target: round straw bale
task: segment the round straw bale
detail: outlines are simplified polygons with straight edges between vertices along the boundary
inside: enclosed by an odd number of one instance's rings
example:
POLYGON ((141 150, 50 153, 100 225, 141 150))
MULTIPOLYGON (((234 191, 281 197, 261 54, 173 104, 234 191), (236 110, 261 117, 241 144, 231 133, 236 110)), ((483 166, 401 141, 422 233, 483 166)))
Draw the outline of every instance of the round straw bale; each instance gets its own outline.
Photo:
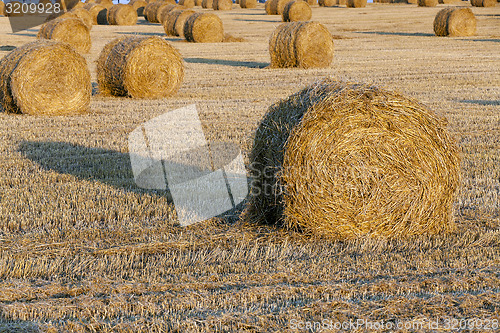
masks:
POLYGON ((239 4, 241 8, 256 8, 257 6, 257 0, 240 0, 239 4))
POLYGON ((188 42, 192 42, 211 43, 218 42, 222 42, 224 38, 224 32, 222 20, 218 16, 214 14, 208 13, 195 13, 190 16, 186 21, 184 27, 184 36, 188 42))
POLYGON ((294 0, 287 3, 285 7, 282 15, 282 19, 284 22, 305 21, 310 20, 312 16, 312 12, 310 7, 307 2, 300 0, 294 0))
MULTIPOLYGON (((64 12, 70 11, 71 10, 77 6, 80 2, 79 0, 56 0, 55 3, 60 5, 61 10, 64 12)), ((46 3, 44 4, 51 3, 52 5, 52 1, 47 0, 39 1, 39 2, 46 3)))
POLYGON ((179 0, 178 4, 187 8, 193 8, 195 5, 195 1, 193 0, 179 0))
POLYGON ((272 2, 270 4, 270 10, 272 14, 270 15, 282 15, 285 6, 290 0, 272 0, 272 2))
POLYGON ((4 12, 5 6, 4 2, 0 0, 0 16, 4 16, 5 14, 4 12))
POLYGON ((213 0, 202 0, 202 8, 203 8, 207 9, 212 8, 213 4, 213 0))
POLYGON ((496 0, 471 0, 471 5, 477 7, 491 7, 496 6, 496 0))
POLYGON ((231 10, 232 8, 233 3, 232 0, 213 0, 212 7, 215 10, 231 10))
POLYGON ((172 11, 176 9, 186 9, 184 6, 169 4, 168 5, 160 7, 160 8, 157 13, 157 18, 160 24, 164 25, 167 15, 172 11))
POLYGON ((29 43, 17 48, 0 60, 0 103, 6 113, 21 113, 33 115, 63 115, 83 113, 88 112, 91 94, 91 77, 85 59, 67 44, 43 39, 29 43))
POLYGON ((202 4, 202 0, 195 0, 195 6, 201 6, 202 4))
POLYGON ((135 98, 162 98, 170 96, 176 93, 184 79, 184 64, 180 53, 165 40, 159 37, 131 37, 121 38, 113 41, 102 50, 97 63, 98 83, 101 93, 117 96, 129 96, 135 98))
POLYGON ((146 20, 152 23, 159 23, 159 21, 157 15, 160 9, 165 6, 169 5, 170 4, 164 1, 154 1, 156 2, 151 2, 145 7, 144 12, 144 16, 146 20))
POLYGON ((446 129, 446 122, 420 103, 396 93, 368 85, 327 80, 317 83, 271 106, 256 133, 250 157, 252 177, 252 189, 249 203, 244 214, 249 221, 282 224, 287 227, 338 239, 347 239, 363 236, 395 238, 449 231, 453 229, 452 207, 459 183, 460 161, 457 145, 446 129))
POLYGON ((86 53, 90 51, 91 43, 89 28, 80 19, 68 17, 70 18, 58 18, 45 23, 40 29, 38 33, 37 38, 49 39, 67 43, 73 47, 79 52, 86 53))
POLYGON ((318 0, 318 2, 319 6, 326 7, 331 7, 336 5, 337 3, 337 1, 335 0, 318 0))
POLYGON ((88 28, 89 26, 89 31, 92 27, 93 23, 92 17, 88 10, 85 9, 81 7, 75 7, 77 8, 73 8, 69 13, 71 13, 75 15, 87 25, 88 28))
POLYGON ((194 10, 186 9, 179 14, 175 20, 175 32, 176 36, 184 37, 184 27, 185 23, 190 16, 196 12, 194 10))
POLYGON ((269 44, 269 48, 271 60, 271 68, 288 68, 292 67, 309 68, 318 68, 329 67, 333 59, 333 49, 334 51, 333 37, 325 26, 316 22, 293 22, 291 23, 284 23, 277 27, 270 38, 269 44))
POLYGON ((84 4, 83 2, 79 1, 78 1, 73 8, 74 9, 79 8, 83 8, 84 4))
POLYGON ((136 25, 138 18, 137 13, 133 6, 124 4, 117 4, 108 9, 107 15, 107 19, 110 25, 136 25))
POLYGON ((434 31, 437 36, 473 36, 476 32, 476 19, 470 8, 455 8, 451 7, 449 8, 445 8, 438 12, 434 21, 434 31))
POLYGON ((144 0, 133 0, 129 2, 129 5, 132 5, 133 7, 136 11, 138 16, 143 16, 144 9, 147 5, 147 2, 144 0))
POLYGON ((84 5, 84 8, 89 11, 90 14, 92 18, 92 21, 94 25, 98 24, 98 17, 101 17, 100 20, 102 23, 102 15, 106 15, 107 11, 107 9, 103 6, 99 4, 94 3, 91 3, 84 5), (103 12, 103 14, 100 13, 103 12))
POLYGON ((103 6, 108 9, 111 8, 114 4, 112 0, 96 0, 96 4, 97 3, 103 6))
POLYGON ((318 1, 316 0, 307 0, 307 2, 310 6, 317 5, 318 5, 318 1))
POLYGON ((185 36, 183 31, 185 23, 188 17, 195 13, 195 11, 187 9, 176 9, 169 12, 165 18, 164 24, 164 28, 165 32, 168 36, 185 36))
POLYGON ((85 3, 85 4, 89 4, 96 3, 96 1, 94 0, 86 0, 85 3))
POLYGON ((438 0, 418 0, 418 6, 425 7, 433 7, 437 6, 438 2, 438 0))
POLYGON ((346 0, 346 6, 350 8, 359 8, 366 7, 367 1, 368 0, 346 0))
POLYGON ((265 11, 267 15, 277 15, 272 11, 271 4, 272 0, 267 0, 265 3, 265 11))

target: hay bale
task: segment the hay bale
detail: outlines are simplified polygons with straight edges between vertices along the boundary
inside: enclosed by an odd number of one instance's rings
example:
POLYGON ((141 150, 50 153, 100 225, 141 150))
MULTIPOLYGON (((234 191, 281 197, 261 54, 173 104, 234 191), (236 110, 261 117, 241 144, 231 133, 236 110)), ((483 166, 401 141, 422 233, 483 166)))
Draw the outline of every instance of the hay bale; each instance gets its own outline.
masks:
POLYGON ((244 217, 254 222, 281 223, 287 227, 338 239, 347 239, 363 236, 396 238, 422 234, 432 234, 453 229, 452 205, 459 185, 460 160, 457 146, 446 129, 446 122, 420 103, 396 93, 368 85, 327 80, 317 83, 271 106, 256 133, 250 157, 252 178, 252 191, 244 217))
POLYGON ((96 0, 96 3, 101 5, 108 9, 110 9, 114 4, 112 0, 96 0))
POLYGON ((98 18, 99 16, 99 21, 102 22, 102 16, 107 14, 107 9, 103 6, 99 4, 94 3, 90 3, 85 5, 84 4, 84 9, 88 10, 88 11, 92 18, 92 22, 94 25, 98 24, 98 18))
POLYGON ((4 12, 5 6, 4 2, 0 0, 0 16, 4 16, 5 14, 4 12))
POLYGON ((434 31, 437 36, 473 36, 476 32, 476 19, 470 8, 445 8, 438 12, 435 17, 434 24, 434 31))
POLYGON ((496 0, 471 0, 471 5, 477 7, 492 7, 496 6, 496 0))
POLYGON ((318 2, 319 6, 324 7, 332 7, 336 5, 337 4, 337 0, 318 0, 318 2))
POLYGON ((79 8, 83 8, 84 4, 82 3, 84 2, 78 1, 73 8, 74 9, 79 8))
POLYGON ((212 8, 213 4, 213 0, 202 0, 202 8, 203 8, 207 9, 212 8))
POLYGON ((346 0, 346 6, 349 8, 359 8, 366 7, 367 1, 368 0, 346 0))
POLYGON ((148 3, 144 10, 144 15, 145 19, 151 23, 159 23, 158 16, 157 14, 162 7, 169 5, 170 4, 164 1, 156 1, 148 3))
POLYGON ((218 42, 222 42, 224 38, 224 32, 222 20, 218 16, 214 14, 208 13, 195 13, 188 18, 185 23, 184 28, 184 36, 188 42, 192 42, 211 43, 218 42))
POLYGON ((178 4, 187 8, 193 8, 195 5, 195 1, 193 0, 179 0, 178 4))
POLYGON ((265 11, 267 15, 277 15, 272 12, 271 4, 272 0, 267 0, 265 3, 265 11))
POLYGON ((157 14, 157 18, 160 24, 161 23, 163 26, 165 23, 165 21, 167 17, 170 12, 176 9, 186 9, 184 6, 168 4, 168 5, 160 7, 157 14))
POLYGON ((336 0, 336 5, 346 5, 346 0, 336 0))
POLYGON ((33 115, 63 115, 84 113, 89 111, 91 92, 91 77, 85 59, 68 44, 42 39, 24 45, 15 49, 0 60, 0 103, 6 113, 21 113, 33 115))
MULTIPOLYGON (((71 10, 77 6, 80 2, 79 0, 56 0, 55 3, 60 5, 61 10, 64 12, 66 12, 71 10)), ((51 0, 42 0, 44 1, 39 1, 39 3, 41 2, 45 4, 49 3, 53 4, 51 0)))
POLYGON ((97 62, 98 83, 101 93, 116 96, 129 96, 135 98, 162 98, 171 96, 177 92, 184 78, 184 67, 183 60, 178 50, 171 46, 169 42, 159 37, 130 37, 120 38, 111 42, 102 50, 97 62))
POLYGON ((333 37, 325 26, 316 22, 293 22, 291 23, 284 23, 277 27, 270 38, 269 44, 269 48, 271 60, 270 68, 289 68, 293 67, 306 68, 320 68, 329 67, 333 59, 333 37))
POLYGON ((282 14, 287 3, 291 1, 292 0, 271 0, 270 7, 271 16, 272 15, 282 15, 282 14))
POLYGON ((171 11, 166 15, 164 23, 164 27, 165 33, 169 36, 179 36, 184 37, 184 25, 186 21, 191 15, 195 13, 195 10, 185 9, 176 9, 171 11))
POLYGON ((240 7, 243 8, 256 8, 258 3, 257 0, 240 0, 239 3, 240 7))
POLYGON ((129 5, 133 5, 131 6, 135 9, 138 16, 143 16, 144 9, 147 5, 147 2, 144 0, 133 0, 129 2, 129 5))
POLYGON ((232 0, 213 0, 212 4, 212 8, 215 10, 231 10, 233 5, 232 0))
POLYGON ((316 0, 307 0, 307 3, 311 6, 318 5, 318 1, 316 0))
POLYGON ((55 41, 67 43, 77 50, 78 52, 85 53, 90 52, 91 42, 89 29, 79 18, 58 18, 45 23, 40 29, 37 35, 37 39, 50 39, 55 41))
POLYGON ((117 4, 108 9, 107 18, 109 24, 114 25, 128 25, 126 26, 135 25, 137 22, 138 18, 136 10, 130 5, 121 4, 117 4))
POLYGON ((195 6, 197 6, 201 7, 202 3, 202 0, 195 0, 195 6))
POLYGON ((90 30, 91 29, 93 24, 93 20, 91 15, 88 10, 85 9, 81 7, 75 7, 77 8, 73 8, 69 13, 75 14, 74 15, 85 23, 89 29, 90 30))
POLYGON ((284 9, 282 16, 282 20, 285 22, 306 21, 310 20, 312 16, 312 12, 310 7, 307 2, 300 0, 295 0, 287 3, 284 9))
POLYGON ((433 7, 437 6, 438 2, 438 0, 418 0, 418 6, 425 7, 433 7))

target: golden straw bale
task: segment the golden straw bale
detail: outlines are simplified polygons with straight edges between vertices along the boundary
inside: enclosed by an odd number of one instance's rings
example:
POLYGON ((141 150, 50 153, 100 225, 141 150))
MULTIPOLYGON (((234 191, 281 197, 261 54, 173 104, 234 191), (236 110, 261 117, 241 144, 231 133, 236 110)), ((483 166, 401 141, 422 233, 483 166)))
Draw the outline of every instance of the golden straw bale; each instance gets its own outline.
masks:
POLYGON ((243 8, 256 8, 258 3, 257 0, 240 0, 239 3, 240 7, 243 8))
POLYGON ((195 1, 193 0, 179 0, 178 4, 187 8, 193 8, 195 5, 195 1))
POLYGON ((346 6, 350 8, 359 8, 366 7, 367 1, 368 0, 346 0, 346 6))
POLYGON ((318 5, 318 1, 316 0, 307 0, 307 2, 310 6, 317 5, 318 5))
POLYGON ((233 5, 232 0, 213 0, 212 4, 212 8, 215 10, 231 10, 233 5))
POLYGON ((282 20, 285 22, 306 21, 310 20, 312 16, 312 12, 310 7, 308 3, 304 1, 300 0, 294 0, 287 3, 285 7, 282 16, 282 20))
POLYGON ((137 13, 133 6, 124 4, 117 4, 108 9, 107 18, 109 24, 114 25, 136 25, 138 18, 137 13))
POLYGON ((166 15, 165 20, 163 25, 165 32, 168 36, 179 36, 184 37, 184 25, 187 19, 190 16, 196 12, 189 9, 176 9, 171 11, 166 15))
POLYGON ((450 8, 445 8, 438 12, 434 20, 434 31, 437 36, 473 36, 476 32, 476 19, 470 8, 460 8, 448 7, 450 8))
POLYGON ((93 20, 91 15, 88 10, 85 9, 81 7, 75 7, 68 13, 71 13, 75 15, 86 24, 89 29, 91 29, 93 24, 93 20))
POLYGON ((169 4, 168 5, 160 7, 157 14, 157 18, 160 24, 164 25, 167 16, 172 10, 179 9, 186 9, 184 6, 169 4))
POLYGON ((0 0, 0 16, 4 16, 5 14, 4 12, 5 6, 4 2, 0 0))
MULTIPOLYGON (((107 13, 107 9, 103 6, 99 4, 94 3, 90 3, 85 5, 84 4, 84 9, 88 10, 92 18, 92 21, 94 25, 98 24, 98 17, 102 17, 102 15, 106 15, 107 13), (100 13, 102 12, 103 14, 100 13)), ((102 18, 101 20, 102 23, 102 18)))
POLYGON ((146 20, 152 23, 159 23, 159 21, 157 15, 159 11, 162 7, 167 6, 171 4, 164 1, 154 1, 154 2, 147 3, 149 4, 144 8, 144 16, 146 20))
MULTIPOLYGON (((60 5, 61 10, 64 12, 70 11, 71 10, 77 6, 80 2, 79 0, 56 0, 55 3, 60 5)), ((47 4, 48 3, 52 3, 52 1, 48 0, 41 0, 43 1, 39 1, 39 2, 47 4)))
POLYGON ((290 0, 272 0, 270 4, 270 9, 271 15, 282 15, 285 6, 290 0))
POLYGON ((224 38, 224 32, 222 20, 218 16, 214 14, 208 13, 195 13, 190 16, 186 21, 184 27, 184 36, 188 42, 192 42, 211 43, 218 42, 222 42, 224 38))
POLYGON ((0 60, 0 103, 6 113, 21 113, 33 115, 63 115, 84 113, 89 111, 90 99, 92 90, 90 73, 85 59, 67 44, 44 39, 40 39, 17 48, 0 60))
POLYGON ((437 6, 438 2, 438 0, 418 0, 418 6, 425 7, 433 7, 437 6))
POLYGON ((213 5, 213 0, 202 0, 202 8, 209 9, 211 9, 213 5))
POLYGON ((120 38, 112 42, 102 50, 97 62, 98 82, 100 93, 118 96, 129 96, 135 98, 162 98, 174 95, 178 90, 184 78, 184 67, 183 60, 178 50, 171 46, 169 42, 159 37, 132 37, 120 38))
POLYGON ((202 0, 195 0, 195 6, 201 6, 202 4, 202 0))
POLYGON ((136 11, 138 16, 143 16, 144 9, 147 5, 147 2, 144 0, 133 0, 129 2, 129 5, 132 5, 133 7, 136 11))
POLYGON ((333 59, 334 44, 333 43, 333 37, 325 26, 316 22, 293 22, 291 23, 283 23, 275 29, 270 38, 269 45, 269 49, 271 60, 270 68, 288 68, 292 67, 307 68, 318 68, 329 67, 333 59))
POLYGON ((492 7, 496 6, 496 0, 471 0, 471 5, 477 7, 492 7))
POLYGON ((346 0, 336 0, 336 5, 346 5, 346 0))
POLYGON ((265 11, 267 15, 277 15, 272 12, 271 4, 272 0, 267 0, 265 3, 265 11))
POLYGON ((336 5, 337 4, 337 0, 318 0, 318 2, 319 6, 326 7, 331 7, 336 5))
POLYGON ((112 0, 96 0, 96 4, 97 3, 103 6, 108 9, 111 8, 114 4, 112 0))
POLYGON ((250 200, 243 217, 252 222, 279 224, 311 234, 316 234, 338 239, 349 239, 361 236, 399 238, 422 234, 433 234, 453 230, 453 205, 460 179, 460 159, 457 145, 446 129, 446 121, 440 118, 418 101, 370 85, 337 81, 327 79, 316 83, 271 106, 257 130, 250 156, 250 168, 252 175, 250 200))
POLYGON ((190 16, 196 12, 193 10, 188 9, 184 9, 177 17, 175 20, 175 30, 176 36, 184 37, 184 27, 185 23, 190 16))
POLYGON ((84 4, 83 2, 79 1, 78 1, 73 8, 74 9, 79 8, 83 8, 84 4))
POLYGON ((45 23, 40 29, 36 38, 43 39, 49 39, 67 43, 73 47, 79 52, 86 53, 90 51, 91 43, 89 28, 80 19, 68 17, 70 18, 58 18, 45 23))

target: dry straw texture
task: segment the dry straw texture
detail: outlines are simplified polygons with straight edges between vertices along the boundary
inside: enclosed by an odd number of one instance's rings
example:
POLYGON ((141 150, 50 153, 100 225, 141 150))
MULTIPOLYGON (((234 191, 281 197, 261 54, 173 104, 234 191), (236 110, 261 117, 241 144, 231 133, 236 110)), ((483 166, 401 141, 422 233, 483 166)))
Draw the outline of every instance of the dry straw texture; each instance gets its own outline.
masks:
POLYGON ((432 234, 453 229, 452 207, 459 182, 460 161, 457 146, 446 130, 445 121, 438 118, 423 105, 412 99, 368 85, 325 80, 305 89, 273 105, 258 128, 250 158, 253 172, 252 195, 246 212, 247 216, 257 222, 282 223, 287 227, 339 239, 348 239, 361 236, 403 237, 421 234, 432 234))
POLYGON ((218 16, 214 14, 208 13, 195 13, 189 17, 186 21, 184 28, 184 36, 188 42, 192 42, 211 43, 218 42, 222 42, 224 38, 224 32, 222 20, 218 16))
POLYGON ((89 29, 91 29, 93 24, 93 20, 91 15, 88 10, 87 10, 82 7, 78 7, 73 9, 69 12, 75 15, 86 24, 89 29))
POLYGON ((497 1, 495 0, 471 0, 471 5, 477 7, 491 7, 496 6, 497 1))
POLYGON ((199 8, 202 4, 202 0, 195 0, 195 6, 199 6, 199 8))
POLYGON ((209 9, 211 9, 213 5, 213 0, 202 0, 202 8, 209 9))
POLYGON ((104 47, 97 61, 98 83, 101 95, 128 96, 135 98, 162 98, 174 95, 178 90, 184 78, 184 65, 180 53, 165 40, 156 36, 154 37, 128 37, 114 40, 104 47))
POLYGON ((291 23, 284 23, 277 27, 270 37, 269 48, 272 68, 288 68, 292 67, 309 68, 320 68, 330 66, 333 59, 333 52, 334 48, 332 36, 325 26, 316 22, 293 22, 291 23))
POLYGON ((418 0, 418 6, 425 7, 433 7, 437 6, 438 2, 438 0, 418 0))
POLYGON ((473 36, 476 32, 476 19, 470 8, 445 8, 438 12, 434 20, 434 31, 437 36, 473 36))
POLYGON ((317 5, 318 5, 318 1, 316 0, 307 0, 307 2, 310 6, 317 5))
POLYGON ((186 9, 184 6, 169 4, 168 5, 160 7, 160 8, 157 13, 157 18, 160 24, 164 25, 167 17, 170 12, 176 9, 186 9))
POLYGON ((282 15, 282 19, 284 22, 305 21, 310 20, 312 16, 312 12, 310 7, 308 3, 304 1, 300 0, 295 0, 287 3, 285 7, 282 15))
POLYGON ((110 25, 136 25, 138 18, 137 13, 133 6, 129 5, 121 4, 117 4, 108 9, 107 15, 107 19, 110 25))
POLYGON ((170 36, 179 36, 184 37, 184 26, 186 21, 191 15, 195 13, 195 10, 185 9, 176 9, 169 12, 165 18, 164 25, 163 23, 164 29, 166 34, 170 36))
POLYGON ((231 0, 213 0, 212 4, 212 8, 215 10, 231 10, 233 4, 231 0))
POLYGON ((290 0, 271 0, 270 7, 270 11, 271 15, 282 15, 284 8, 289 1, 292 1, 290 0))
POLYGON ((441 4, 451 4, 456 3, 462 1, 460 0, 439 0, 438 3, 441 4))
POLYGON ((368 0, 346 0, 346 6, 352 8, 359 8, 366 7, 367 1, 368 0))
POLYGON ((99 4, 93 3, 89 3, 83 6, 83 8, 89 11, 90 15, 91 15, 93 24, 96 25, 98 24, 98 17, 102 17, 102 15, 106 15, 107 11, 107 9, 103 6, 99 4))
POLYGON ((164 1, 156 1, 154 2, 150 2, 144 9, 144 16, 146 20, 152 23, 159 23, 159 21, 157 15, 161 7, 169 5, 170 4, 164 1))
POLYGON ((129 2, 129 5, 133 5, 131 6, 135 9, 138 16, 143 16, 144 9, 147 5, 147 2, 144 0, 133 0, 129 2))
POLYGON ((193 0, 179 0, 178 4, 187 8, 193 8, 195 5, 195 1, 193 0))
POLYGON ((258 3, 257 0, 240 0, 239 3, 240 7, 243 8, 256 8, 258 3))
POLYGON ((62 115, 83 113, 88 112, 89 108, 91 92, 91 78, 85 59, 67 44, 42 39, 29 43, 17 48, 0 60, 0 102, 4 110, 9 113, 22 113, 34 115, 62 115))
POLYGON ((78 52, 85 53, 89 52, 91 45, 90 32, 88 27, 79 18, 58 18, 45 23, 40 29, 37 35, 37 38, 49 39, 67 43, 77 50, 78 52))
POLYGON ((3 1, 0 1, 0 16, 1 16, 5 15, 4 11, 5 7, 5 5, 3 1))
POLYGON ((318 0, 318 2, 319 6, 326 7, 331 7, 336 5, 337 3, 337 1, 335 0, 318 0))
POLYGON ((273 14, 271 7, 271 4, 272 0, 267 0, 265 3, 265 11, 267 15, 275 15, 277 14, 273 14))
POLYGON ((112 0, 96 0, 96 3, 101 5, 108 9, 112 7, 114 4, 112 0))

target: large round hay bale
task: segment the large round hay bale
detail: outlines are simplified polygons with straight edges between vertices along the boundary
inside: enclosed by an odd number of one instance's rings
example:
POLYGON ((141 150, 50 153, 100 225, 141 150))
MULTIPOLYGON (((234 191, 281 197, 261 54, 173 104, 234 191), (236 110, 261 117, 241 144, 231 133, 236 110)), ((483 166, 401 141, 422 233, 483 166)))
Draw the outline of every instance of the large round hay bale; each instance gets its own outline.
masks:
POLYGON ((438 2, 438 0, 418 0, 418 6, 425 7, 433 7, 437 6, 438 2))
POLYGON ((107 15, 107 19, 110 25, 126 25, 128 26, 133 25, 137 23, 138 18, 136 10, 130 5, 121 4, 117 4, 108 9, 107 15))
POLYGON ((312 12, 310 7, 307 2, 300 0, 294 0, 287 3, 284 9, 282 16, 282 20, 285 22, 306 21, 310 20, 312 16, 312 12))
POLYGON ((84 4, 83 2, 79 1, 78 1, 73 8, 74 9, 79 8, 83 8, 84 4))
MULTIPOLYGON (((274 13, 273 12, 271 6, 271 4, 272 0, 267 0, 265 3, 265 11, 267 15, 278 15, 274 13)), ((204 1, 206 0, 202 0, 204 1)))
POLYGON ((183 60, 178 50, 171 46, 169 42, 159 37, 132 37, 120 38, 111 42, 102 50, 97 62, 98 83, 101 94, 119 96, 129 96, 135 98, 162 98, 171 96, 177 92, 184 78, 184 67, 183 60))
POLYGON ((160 24, 164 25, 166 19, 169 13, 174 10, 179 9, 186 9, 184 6, 169 4, 168 5, 160 7, 160 8, 157 13, 157 18, 160 24))
MULTIPOLYGON (((55 2, 53 2, 50 0, 41 0, 43 1, 39 1, 39 3, 41 2, 45 4, 49 3, 53 4, 51 3, 59 4, 62 11, 65 12, 69 11, 76 7, 80 2, 79 0, 55 0, 55 2)), ((52 6, 51 8, 53 12, 54 10, 55 6, 52 6)))
POLYGON ((197 6, 201 7, 202 3, 202 0, 196 0, 194 1, 195 5, 196 6, 197 6))
POLYGON ((331 7, 336 5, 337 4, 337 0, 318 0, 318 2, 319 6, 324 7, 331 7))
POLYGON ((131 6, 135 9, 138 16, 143 16, 144 9, 147 5, 147 2, 144 0, 133 0, 129 2, 129 5, 133 5, 131 6))
POLYGON ((75 15, 86 24, 90 31, 90 28, 91 30, 93 24, 93 20, 91 15, 88 10, 85 9, 81 7, 75 7, 77 8, 73 8, 69 13, 71 13, 75 15))
POLYGON ((65 115, 89 112, 90 99, 92 90, 90 73, 85 59, 68 44, 42 39, 24 45, 15 49, 0 60, 0 103, 5 111, 9 113, 21 113, 35 115, 65 115))
POLYGON ((168 36, 179 36, 184 37, 184 25, 186 21, 191 15, 195 13, 195 10, 185 9, 176 9, 171 11, 166 15, 165 20, 163 25, 165 32, 168 36))
POLYGON ((434 31, 437 36, 473 36, 476 32, 476 19, 470 8, 444 8, 436 14, 434 22, 434 31))
POLYGON ((195 1, 193 0, 179 0, 178 4, 187 8, 193 8, 195 5, 195 1))
POLYGON ((195 13, 188 18, 185 23, 184 28, 184 36, 188 42, 192 42, 211 43, 218 42, 222 42, 224 38, 224 32, 222 20, 218 16, 214 14, 208 13, 195 13))
POLYGON ((291 1, 292 0, 271 0, 270 7, 271 16, 272 15, 282 15, 284 8, 287 3, 291 1))
POLYGON ((316 22, 294 22, 290 23, 284 23, 277 27, 270 37, 269 46, 271 61, 270 67, 275 68, 289 68, 293 67, 306 68, 320 68, 329 67, 333 59, 333 49, 334 51, 333 37, 325 26, 316 22))
POLYGON ((231 10, 232 8, 233 3, 232 0, 213 0, 212 4, 212 8, 215 10, 231 10))
POLYGON ((392 238, 449 231, 453 228, 452 207, 459 183, 460 161, 457 145, 446 129, 446 122, 420 103, 397 93, 364 84, 347 83, 327 79, 317 83, 271 106, 256 132, 250 158, 252 177, 250 201, 245 212, 245 218, 256 222, 281 223, 290 228, 339 239, 348 239, 360 236, 388 237, 392 238))
POLYGON ((496 0, 471 0, 471 5, 477 7, 491 7, 496 6, 496 0))
POLYGON ((114 4, 112 0, 96 0, 96 4, 97 3, 103 6, 108 9, 111 8, 114 4))
POLYGON ((84 53, 90 52, 91 42, 89 29, 79 18, 58 18, 45 23, 40 29, 36 38, 43 39, 50 39, 55 41, 68 43, 79 52, 84 53))
POLYGON ((102 16, 107 14, 107 9, 103 6, 99 4, 93 3, 89 3, 85 5, 84 4, 84 9, 88 10, 92 18, 92 21, 94 25, 98 24, 98 18, 99 16, 99 21, 102 22, 102 16))
POLYGON ((208 9, 212 8, 213 4, 213 0, 202 0, 202 8, 208 9))
POLYGON ((317 5, 318 5, 318 1, 316 0, 307 0, 307 2, 310 6, 317 5))
POLYGON ((171 4, 164 1, 156 1, 148 3, 144 10, 144 15, 145 19, 151 23, 159 23, 158 16, 159 11, 164 7, 169 5, 171 4))
POLYGON ((366 7, 367 1, 368 0, 346 0, 346 6, 350 8, 359 8, 366 7))
POLYGON ((257 0, 240 0, 239 3, 240 7, 243 8, 256 8, 258 3, 257 0))

